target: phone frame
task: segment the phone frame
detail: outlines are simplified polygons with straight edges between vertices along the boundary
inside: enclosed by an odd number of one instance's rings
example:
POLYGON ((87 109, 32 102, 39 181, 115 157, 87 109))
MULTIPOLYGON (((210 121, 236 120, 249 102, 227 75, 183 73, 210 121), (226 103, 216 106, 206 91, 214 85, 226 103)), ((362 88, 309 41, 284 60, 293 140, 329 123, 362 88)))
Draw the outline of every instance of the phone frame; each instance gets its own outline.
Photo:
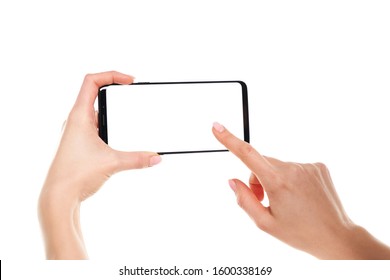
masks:
MULTIPOLYGON (((247 86, 243 81, 239 80, 227 80, 223 81, 196 81, 174 82, 141 82, 129 84, 127 85, 136 86, 161 85, 184 84, 200 84, 223 83, 238 83, 241 85, 242 93, 243 125, 243 129, 244 141, 248 143, 250 142, 249 121, 248 91, 247 86)), ((99 136, 108 146, 108 137, 107 118, 106 95, 106 88, 109 86, 123 86, 120 84, 112 83, 114 84, 105 85, 99 88, 98 97, 98 126, 99 136)), ((160 152, 157 153, 161 155, 172 154, 204 153, 217 152, 225 152, 229 150, 225 149, 220 149, 218 150, 201 150, 160 152)))

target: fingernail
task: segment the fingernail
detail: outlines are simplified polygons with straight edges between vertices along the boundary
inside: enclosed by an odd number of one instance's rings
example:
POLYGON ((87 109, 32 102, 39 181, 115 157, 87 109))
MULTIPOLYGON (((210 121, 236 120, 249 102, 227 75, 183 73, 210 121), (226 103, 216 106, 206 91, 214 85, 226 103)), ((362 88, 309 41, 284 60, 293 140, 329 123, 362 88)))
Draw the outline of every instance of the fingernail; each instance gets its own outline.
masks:
POLYGON ((214 122, 213 124, 213 128, 217 131, 221 133, 222 132, 225 130, 224 126, 218 123, 219 122, 214 122))
POLYGON ((229 180, 228 183, 229 181, 229 185, 234 192, 236 192, 237 188, 237 186, 234 180, 229 180))
POLYGON ((149 165, 150 167, 156 165, 161 162, 162 159, 161 156, 154 156, 150 158, 149 165))

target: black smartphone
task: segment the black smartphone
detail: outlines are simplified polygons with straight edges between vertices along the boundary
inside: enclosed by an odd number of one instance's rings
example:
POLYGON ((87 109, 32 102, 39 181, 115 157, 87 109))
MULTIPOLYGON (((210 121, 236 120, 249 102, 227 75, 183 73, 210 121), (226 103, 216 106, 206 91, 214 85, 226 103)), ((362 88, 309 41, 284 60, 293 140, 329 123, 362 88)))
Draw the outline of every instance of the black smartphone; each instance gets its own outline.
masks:
POLYGON ((245 83, 241 81, 193 81, 191 82, 169 82, 135 83, 128 85, 118 85, 114 84, 100 87, 98 97, 98 111, 99 135, 104 142, 114 149, 129 151, 152 151, 161 154, 200 153, 205 152, 216 152, 227 151, 225 147, 218 142, 213 135, 211 130, 213 122, 218 122, 226 126, 233 133, 249 144, 248 91, 245 83))

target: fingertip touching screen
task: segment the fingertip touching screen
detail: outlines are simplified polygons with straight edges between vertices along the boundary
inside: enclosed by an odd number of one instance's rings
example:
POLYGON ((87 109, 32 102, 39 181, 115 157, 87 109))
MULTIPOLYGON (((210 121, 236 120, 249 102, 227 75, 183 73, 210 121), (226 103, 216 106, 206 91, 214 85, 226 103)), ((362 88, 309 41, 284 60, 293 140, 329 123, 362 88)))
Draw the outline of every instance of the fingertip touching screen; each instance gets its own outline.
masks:
POLYGON ((99 135, 109 146, 117 150, 132 151, 152 151, 161 154, 171 154, 227 151, 225 147, 216 140, 212 132, 212 122, 219 122, 241 139, 249 142, 249 128, 247 86, 241 81, 219 81, 207 82, 175 82, 153 83, 137 83, 129 85, 110 85, 100 88, 99 95, 99 135))

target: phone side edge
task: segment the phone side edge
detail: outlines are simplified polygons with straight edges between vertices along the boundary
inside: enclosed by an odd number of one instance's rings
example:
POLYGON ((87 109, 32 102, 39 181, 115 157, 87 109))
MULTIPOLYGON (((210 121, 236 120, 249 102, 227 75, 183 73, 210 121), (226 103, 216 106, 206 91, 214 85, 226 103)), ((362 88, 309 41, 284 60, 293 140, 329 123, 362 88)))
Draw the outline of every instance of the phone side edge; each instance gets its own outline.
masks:
POLYGON ((106 105, 107 107, 106 100, 106 89, 104 88, 99 90, 98 97, 98 125, 99 137, 107 144, 108 144, 107 125, 107 110, 106 105))
POLYGON ((243 115, 243 119, 244 137, 244 141, 247 141, 245 142, 250 143, 250 137, 249 118, 249 110, 248 93, 248 89, 246 84, 242 81, 235 81, 240 84, 242 88, 242 97, 243 115))

